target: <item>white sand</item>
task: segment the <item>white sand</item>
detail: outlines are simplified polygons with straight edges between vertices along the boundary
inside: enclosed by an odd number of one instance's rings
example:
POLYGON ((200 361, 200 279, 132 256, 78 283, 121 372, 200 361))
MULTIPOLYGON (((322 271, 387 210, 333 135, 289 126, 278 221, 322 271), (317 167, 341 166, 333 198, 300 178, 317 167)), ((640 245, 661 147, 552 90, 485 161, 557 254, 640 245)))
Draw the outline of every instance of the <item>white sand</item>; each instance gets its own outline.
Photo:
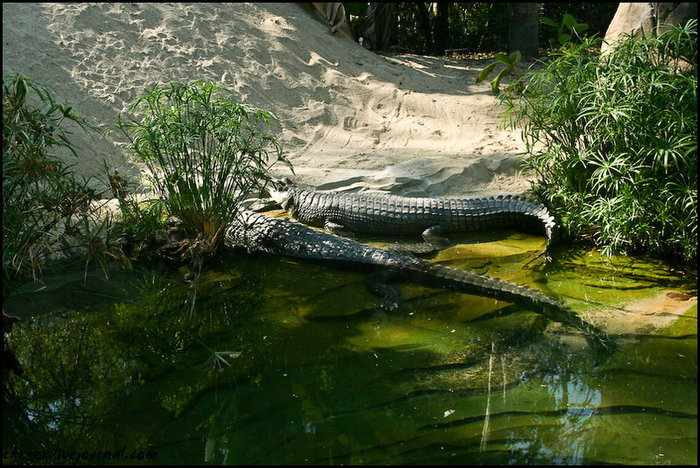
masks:
MULTIPOLYGON (((332 35, 316 15, 295 3, 169 4, 54 4, 3 4, 3 72, 23 74, 55 90, 56 95, 74 105, 80 113, 104 129, 117 122, 117 117, 145 87, 174 80, 208 79, 236 92, 242 102, 274 112, 282 123, 279 139, 294 164, 298 181, 327 189, 382 189, 409 195, 472 195, 498 192, 521 193, 530 185, 517 171, 524 145, 518 132, 499 129, 500 116, 487 81, 475 86, 475 77, 489 61, 469 64, 410 54, 387 58, 365 50, 343 34, 332 35)), ((75 171, 88 175, 100 173, 103 160, 123 174, 136 174, 122 155, 119 133, 105 139, 90 140, 77 130, 74 137, 82 152, 75 171)), ((289 175, 284 166, 276 166, 275 174, 289 175)))

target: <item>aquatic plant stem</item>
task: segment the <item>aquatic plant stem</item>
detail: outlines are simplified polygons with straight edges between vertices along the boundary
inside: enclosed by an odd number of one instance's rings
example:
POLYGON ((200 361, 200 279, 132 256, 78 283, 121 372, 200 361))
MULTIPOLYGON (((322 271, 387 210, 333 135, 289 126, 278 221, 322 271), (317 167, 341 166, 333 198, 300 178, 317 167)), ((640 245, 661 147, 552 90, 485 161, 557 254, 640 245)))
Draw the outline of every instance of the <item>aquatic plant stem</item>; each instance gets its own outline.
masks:
POLYGON ((492 342, 491 347, 491 352, 489 356, 489 369, 488 373, 487 394, 487 400, 486 405, 484 422, 482 432, 481 440, 480 451, 483 452, 488 438, 490 418, 490 411, 491 389, 491 381, 493 368, 493 364, 495 349, 495 344, 496 343, 492 342))

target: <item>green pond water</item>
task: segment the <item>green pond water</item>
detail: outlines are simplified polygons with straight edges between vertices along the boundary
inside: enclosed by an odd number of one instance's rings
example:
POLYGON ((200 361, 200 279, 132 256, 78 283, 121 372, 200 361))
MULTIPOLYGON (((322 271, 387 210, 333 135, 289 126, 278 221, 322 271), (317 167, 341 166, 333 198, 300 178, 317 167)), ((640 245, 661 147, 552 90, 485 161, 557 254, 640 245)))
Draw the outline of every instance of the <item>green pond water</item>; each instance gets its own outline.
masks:
POLYGON ((365 274, 271 256, 228 252, 207 264, 197 279, 185 281, 185 270, 173 271, 157 265, 138 265, 129 272, 113 272, 108 280, 95 270, 84 285, 82 270, 46 276, 44 285, 26 285, 4 301, 5 312, 22 318, 11 334, 11 345, 24 371, 21 376, 4 372, 3 417, 3 459, 5 463, 302 464, 697 464, 697 313, 692 306, 669 327, 655 328, 652 322, 626 332, 626 319, 653 317, 652 311, 635 315, 623 310, 626 304, 675 291, 695 295, 695 279, 662 263, 635 257, 602 257, 594 250, 557 250, 550 265, 536 258, 545 244, 543 238, 509 231, 457 237, 458 244, 428 259, 538 288, 595 322, 619 330, 612 334, 620 349, 596 366, 586 340, 577 332, 505 302, 407 283, 396 283, 403 301, 398 309, 385 313, 365 287, 365 274))

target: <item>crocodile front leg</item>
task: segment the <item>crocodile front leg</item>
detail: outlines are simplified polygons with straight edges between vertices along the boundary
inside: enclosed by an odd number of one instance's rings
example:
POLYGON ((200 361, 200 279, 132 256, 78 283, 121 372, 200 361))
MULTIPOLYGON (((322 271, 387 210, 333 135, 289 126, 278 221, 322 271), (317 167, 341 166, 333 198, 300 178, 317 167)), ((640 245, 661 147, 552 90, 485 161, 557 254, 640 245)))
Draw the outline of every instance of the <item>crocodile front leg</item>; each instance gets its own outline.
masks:
POLYGON ((353 239, 357 238, 356 237, 355 233, 351 230, 347 228, 343 225, 332 221, 330 219, 326 219, 324 223, 324 229, 337 235, 353 239))
POLYGON ((435 225, 428 228, 423 231, 421 235, 425 242, 429 244, 433 245, 439 248, 444 248, 450 245, 451 243, 448 239, 442 236, 445 230, 443 226, 439 225, 435 225))

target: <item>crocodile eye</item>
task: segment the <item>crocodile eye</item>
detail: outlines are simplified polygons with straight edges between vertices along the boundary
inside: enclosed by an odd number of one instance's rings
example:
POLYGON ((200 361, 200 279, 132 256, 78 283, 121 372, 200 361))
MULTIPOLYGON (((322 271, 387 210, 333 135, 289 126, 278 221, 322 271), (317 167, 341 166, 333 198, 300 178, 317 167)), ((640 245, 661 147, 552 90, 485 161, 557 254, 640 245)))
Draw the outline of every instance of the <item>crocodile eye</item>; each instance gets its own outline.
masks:
POLYGON ((275 190, 283 191, 292 186, 293 184, 291 180, 287 177, 282 177, 284 178, 276 179, 271 179, 270 183, 275 190))

